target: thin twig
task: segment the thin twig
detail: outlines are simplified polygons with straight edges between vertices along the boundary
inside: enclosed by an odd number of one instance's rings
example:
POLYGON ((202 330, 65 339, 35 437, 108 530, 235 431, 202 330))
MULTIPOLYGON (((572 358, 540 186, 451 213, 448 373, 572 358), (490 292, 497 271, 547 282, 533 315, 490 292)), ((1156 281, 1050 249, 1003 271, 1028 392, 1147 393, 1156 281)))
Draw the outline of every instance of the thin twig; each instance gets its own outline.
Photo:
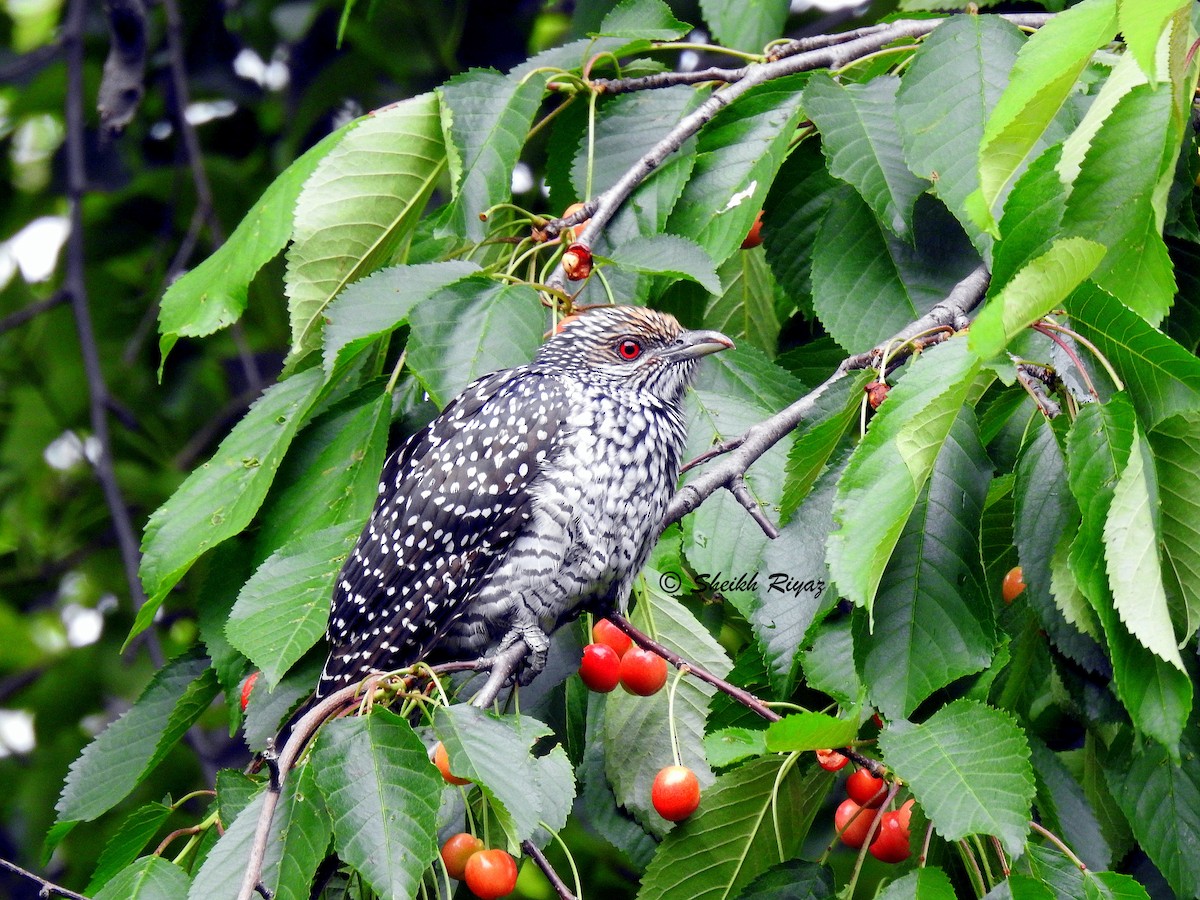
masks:
POLYGON ((534 861, 542 871, 550 882, 560 900, 576 900, 575 896, 557 873, 541 850, 528 839, 521 843, 522 851, 534 861))
MULTIPOLYGON (((135 614, 146 601, 138 575, 140 556, 137 538, 114 471, 111 440, 107 417, 109 395, 102 368, 86 292, 83 220, 83 197, 86 190, 84 97, 85 93, 83 36, 87 6, 86 0, 73 0, 70 5, 62 36, 67 61, 68 87, 66 101, 66 126, 67 194, 70 228, 66 250, 66 268, 63 291, 69 297, 76 323, 87 382, 91 425, 98 446, 93 465, 110 513, 135 614)), ((148 648, 155 665, 163 665, 162 649, 155 640, 149 640, 148 648)))
POLYGON ((778 528, 769 519, 759 503, 751 494, 745 482, 744 475, 738 475, 729 482, 728 489, 734 497, 746 510, 750 516, 760 527, 766 536, 772 540, 776 539, 780 533, 778 528))
POLYGON ((9 870, 16 874, 41 884, 40 895, 44 897, 49 897, 54 894, 74 900, 90 900, 85 895, 77 893, 47 880, 5 859, 0 858, 0 866, 9 870))
POLYGON ((14 312, 0 320, 0 335, 25 324, 40 315, 69 301, 70 297, 66 291, 59 291, 50 297, 30 304, 14 312))

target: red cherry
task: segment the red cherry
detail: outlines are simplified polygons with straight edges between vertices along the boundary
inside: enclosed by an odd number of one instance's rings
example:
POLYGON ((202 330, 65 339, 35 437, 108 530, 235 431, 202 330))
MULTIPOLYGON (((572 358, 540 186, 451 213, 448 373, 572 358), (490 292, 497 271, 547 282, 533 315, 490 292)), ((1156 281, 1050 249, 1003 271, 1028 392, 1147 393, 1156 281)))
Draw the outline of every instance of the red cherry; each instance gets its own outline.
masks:
POLYGON ((252 690, 261 673, 260 671, 255 671, 248 676, 244 682, 241 689, 240 707, 243 712, 246 711, 252 690))
POLYGON ((441 773, 443 778, 446 783, 454 785, 463 785, 471 783, 469 779, 463 779, 456 776, 451 773, 447 749, 441 741, 434 748, 433 761, 441 773))
POLYGON ((453 835, 444 843, 440 851, 442 859, 451 878, 458 880, 463 880, 465 872, 465 867, 471 856, 485 848, 482 840, 472 834, 463 832, 453 835))
POLYGON ((623 656, 632 644, 632 639, 624 632, 607 619, 597 619, 592 629, 592 638, 595 643, 605 644, 612 648, 619 656, 623 656))
POLYGON ((516 884, 518 873, 516 862, 512 856, 502 849, 479 850, 467 860, 465 868, 465 880, 470 890, 482 900, 495 900, 512 892, 516 884))
POLYGON ((868 807, 862 807, 852 799, 847 799, 840 804, 835 813, 834 821, 835 827, 840 833, 840 838, 843 843, 853 848, 860 848, 865 841, 877 814, 875 810, 868 807))
POLYGON ((673 765, 661 769, 655 777, 652 787, 652 802, 655 809, 663 818, 673 822, 678 822, 689 817, 699 806, 701 789, 697 776, 690 768, 680 765, 673 765))
POLYGON ((889 385, 883 382, 878 381, 874 381, 866 385, 864 389, 867 395, 869 403, 873 409, 878 409, 887 396, 889 391, 889 385))
POLYGON ((875 808, 881 806, 887 795, 887 785, 885 781, 872 775, 866 768, 859 768, 847 778, 846 788, 848 796, 860 805, 875 808))
POLYGON ((615 689, 621 678, 621 661, 616 651, 605 643, 592 643, 584 648, 579 674, 585 685, 594 692, 607 693, 615 689))
POLYGON ((908 820, 911 814, 909 810, 902 809, 898 811, 889 811, 882 814, 878 831, 869 848, 870 853, 878 859, 886 863, 898 863, 908 858, 911 854, 908 820))
POLYGON ((762 244, 763 240, 761 232, 762 228, 763 212, 760 210, 746 237, 741 244, 741 249, 751 249, 762 244))
POLYGON ((830 749, 819 749, 815 751, 818 764, 824 769, 831 772, 835 772, 846 766, 849 761, 847 757, 837 751, 830 749))
POLYGON ((620 683, 627 692, 641 696, 650 696, 658 692, 666 683, 668 672, 667 663, 661 656, 639 647, 633 647, 620 659, 620 683))
POLYGON ((564 271, 568 279, 574 281, 582 280, 588 277, 592 270, 593 261, 591 251, 586 245, 576 242, 569 245, 563 254, 561 262, 564 271))
POLYGON ((1005 603, 1010 603, 1026 589, 1026 584, 1023 579, 1023 571, 1021 566, 1015 566, 1005 574, 1002 584, 1002 596, 1005 603))

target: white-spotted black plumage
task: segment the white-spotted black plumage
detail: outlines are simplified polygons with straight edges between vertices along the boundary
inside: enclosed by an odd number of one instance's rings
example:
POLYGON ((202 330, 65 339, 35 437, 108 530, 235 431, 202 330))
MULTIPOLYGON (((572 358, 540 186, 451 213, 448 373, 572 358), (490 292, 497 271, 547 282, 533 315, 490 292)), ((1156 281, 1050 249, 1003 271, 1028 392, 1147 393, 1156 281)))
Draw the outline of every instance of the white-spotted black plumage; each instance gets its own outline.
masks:
POLYGON ((637 307, 598 307, 568 318, 531 363, 477 379, 427 427, 413 436, 386 461, 373 514, 340 573, 332 601, 328 632, 331 651, 317 691, 320 697, 375 672, 390 671, 418 661, 476 660, 523 640, 530 653, 519 679, 525 683, 543 668, 549 633, 587 609, 603 612, 626 602, 633 578, 644 563, 676 483, 685 434, 682 401, 699 357, 733 345, 723 334, 683 331, 673 317, 637 307))

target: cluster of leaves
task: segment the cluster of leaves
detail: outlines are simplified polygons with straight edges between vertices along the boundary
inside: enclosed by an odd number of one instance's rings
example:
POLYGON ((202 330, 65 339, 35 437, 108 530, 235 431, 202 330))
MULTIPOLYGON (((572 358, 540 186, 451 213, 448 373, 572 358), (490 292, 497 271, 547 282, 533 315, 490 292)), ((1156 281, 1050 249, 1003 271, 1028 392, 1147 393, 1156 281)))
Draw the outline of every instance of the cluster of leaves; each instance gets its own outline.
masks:
MULTIPOLYGON (((767 699, 809 707, 770 726, 700 683, 683 683, 674 710, 683 759, 707 785, 698 813, 678 827, 657 819, 648 802, 653 774, 672 759, 664 696, 588 695, 569 674, 579 635, 562 632, 550 668, 521 700, 524 715, 487 716, 462 706, 439 707, 423 728, 448 746, 452 769, 479 785, 466 799, 498 843, 546 845, 575 812, 643 873, 639 897, 775 896, 781 884, 809 884, 815 896, 892 876, 883 897, 944 896, 999 887, 1019 896, 1147 896, 1122 865, 1138 847, 1180 896, 1200 894, 1200 759, 1193 702, 1200 603, 1200 362, 1196 358, 1200 230, 1193 205, 1198 153, 1190 117, 1196 80, 1192 5, 1174 0, 1082 0, 1029 35, 998 15, 959 15, 836 70, 784 74, 742 93, 641 181, 591 246, 599 267, 576 301, 654 302, 691 325, 724 330, 739 346, 708 361, 691 401, 690 455, 742 432, 818 386, 844 357, 885 343, 983 263, 993 278, 975 323, 907 363, 863 434, 864 376, 837 381, 819 397, 819 411, 745 473, 753 497, 784 526, 770 542, 732 496, 717 494, 664 536, 637 590, 633 619, 671 649, 767 699), (876 737, 880 759, 907 787, 936 835, 922 869, 853 868, 845 850, 827 854, 833 779, 805 751, 876 737), (1019 560, 1029 589, 1010 607, 999 601, 1001 575, 1019 560), (1088 865, 1079 868, 1029 831, 1035 815, 1088 865), (762 208, 765 248, 737 249, 762 208), (1029 370, 1045 374, 1058 399, 1027 389, 1029 370)), ((249 667, 264 673, 243 722, 248 746, 258 750, 312 683, 333 578, 371 506, 391 423, 411 431, 475 376, 528 359, 548 325, 540 289, 562 247, 528 237, 541 218, 511 205, 511 173, 520 161, 544 171, 553 209, 603 194, 715 90, 711 84, 598 96, 583 78, 665 72, 660 47, 691 32, 659 0, 627 0, 590 37, 542 52, 505 74, 479 69, 345 126, 312 148, 273 183, 222 249, 170 288, 161 305, 162 352, 239 320, 256 274, 283 250, 291 342, 283 375, 147 524, 141 632, 204 558, 202 644, 162 670, 134 708, 99 737, 71 767, 52 841, 119 804, 219 692, 234 697, 249 667)), ((407 719, 378 710, 327 725, 285 787, 262 875, 277 897, 303 897, 329 847, 357 874, 339 890, 399 897, 437 888, 436 835, 462 829, 464 802, 442 787, 407 719)), ((136 809, 107 851, 92 885, 102 897, 233 896, 264 798, 262 783, 223 771, 212 810, 225 833, 207 832, 187 870, 141 850, 162 823, 162 804, 136 809)), ((754 52, 778 32, 734 3, 702 3, 716 39, 754 52)))

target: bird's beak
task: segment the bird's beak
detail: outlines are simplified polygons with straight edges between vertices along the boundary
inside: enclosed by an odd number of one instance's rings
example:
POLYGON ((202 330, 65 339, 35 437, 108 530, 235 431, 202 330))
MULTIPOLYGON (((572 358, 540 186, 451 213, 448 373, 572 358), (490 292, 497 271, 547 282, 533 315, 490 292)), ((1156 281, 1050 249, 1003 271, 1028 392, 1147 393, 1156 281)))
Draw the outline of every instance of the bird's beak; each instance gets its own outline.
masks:
POLYGON ((684 331, 676 343, 665 350, 663 354, 673 362, 694 359, 735 347, 733 341, 725 335, 715 331, 684 331))

